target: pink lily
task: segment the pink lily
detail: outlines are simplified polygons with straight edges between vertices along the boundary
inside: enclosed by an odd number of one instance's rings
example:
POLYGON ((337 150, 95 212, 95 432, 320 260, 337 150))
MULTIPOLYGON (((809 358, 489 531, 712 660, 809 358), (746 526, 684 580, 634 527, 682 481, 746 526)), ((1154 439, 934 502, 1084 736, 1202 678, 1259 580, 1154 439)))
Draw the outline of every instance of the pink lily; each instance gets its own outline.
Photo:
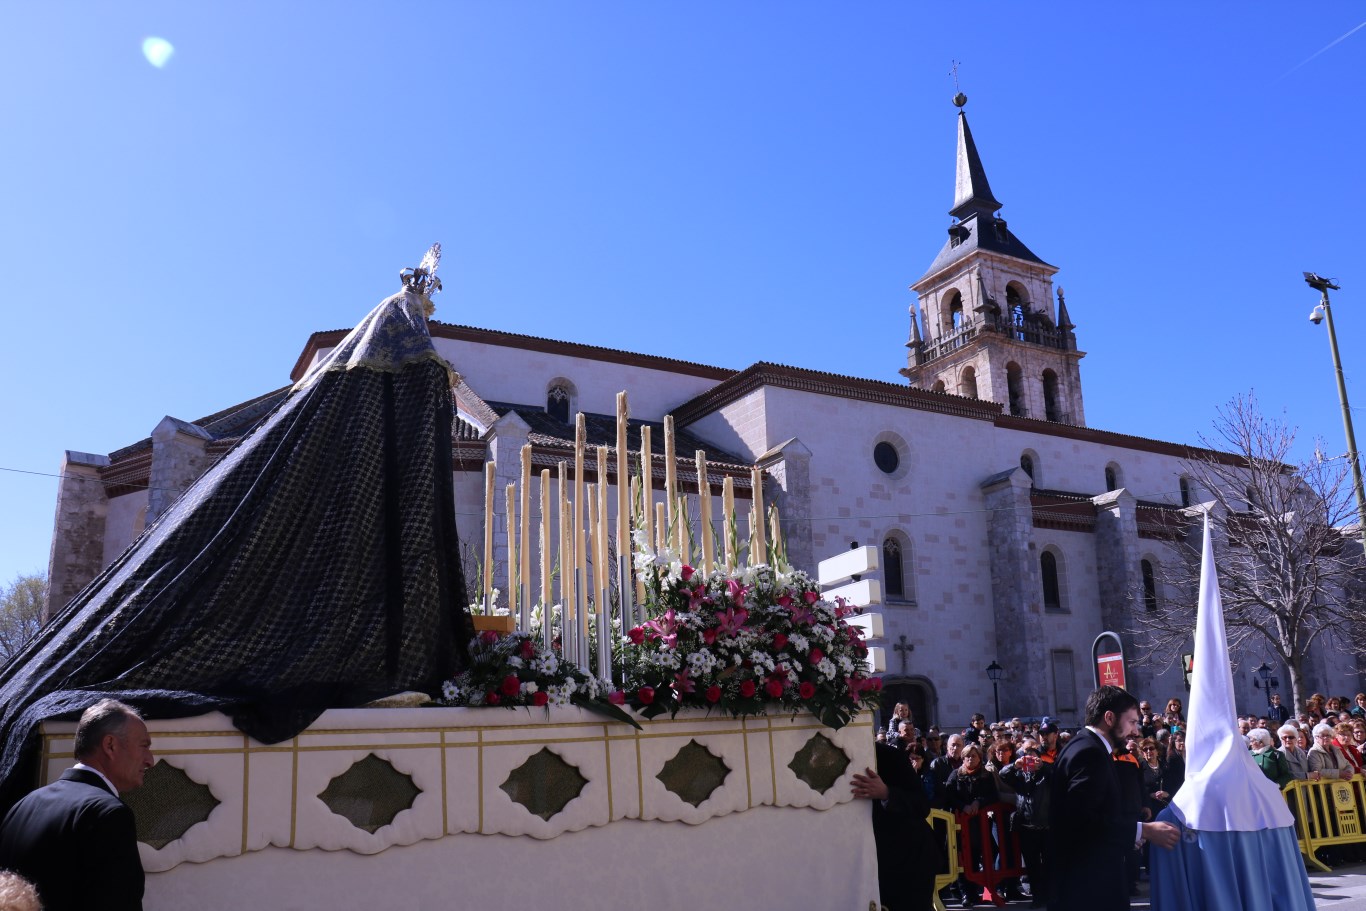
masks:
POLYGON ((794 623, 812 625, 816 624, 816 618, 813 612, 807 607, 803 605, 794 605, 791 610, 791 618, 794 623))
POLYGON ((696 691, 695 683, 689 678, 689 672, 685 670, 677 674, 674 681, 671 686, 678 694, 691 693, 696 691))
POLYGON ((670 607, 660 619, 648 621, 645 625, 659 634, 667 647, 672 648, 676 647, 677 633, 676 612, 670 607))
POLYGON ((731 599, 738 604, 742 604, 746 593, 747 589, 734 579, 729 579, 727 583, 728 592, 731 599))
POLYGON ((719 634, 734 635, 743 627, 748 617, 748 612, 744 608, 734 609, 729 608, 724 612, 718 612, 717 617, 717 629, 719 634))

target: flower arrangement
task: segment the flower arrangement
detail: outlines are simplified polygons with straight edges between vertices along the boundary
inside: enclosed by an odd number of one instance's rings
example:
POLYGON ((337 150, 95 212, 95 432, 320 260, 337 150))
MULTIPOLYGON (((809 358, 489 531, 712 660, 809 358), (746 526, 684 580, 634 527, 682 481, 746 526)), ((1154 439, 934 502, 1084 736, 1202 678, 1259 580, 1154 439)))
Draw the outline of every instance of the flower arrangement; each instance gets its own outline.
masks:
POLYGON ((608 700, 606 684, 559 656, 533 636, 523 633, 502 634, 489 630, 478 633, 469 643, 470 665, 466 671, 443 684, 439 704, 450 706, 469 706, 540 707, 576 705, 639 727, 632 718, 608 700))
POLYGON ((723 710, 738 716, 771 710, 809 711, 831 728, 842 728, 859 710, 878 703, 881 681, 868 675, 861 630, 844 620, 862 609, 822 600, 817 587, 804 572, 764 564, 704 574, 684 564, 665 549, 656 554, 637 540, 636 571, 645 584, 651 619, 627 632, 619 661, 625 672, 623 688, 608 695, 613 702, 628 704, 647 719, 686 706, 723 710))

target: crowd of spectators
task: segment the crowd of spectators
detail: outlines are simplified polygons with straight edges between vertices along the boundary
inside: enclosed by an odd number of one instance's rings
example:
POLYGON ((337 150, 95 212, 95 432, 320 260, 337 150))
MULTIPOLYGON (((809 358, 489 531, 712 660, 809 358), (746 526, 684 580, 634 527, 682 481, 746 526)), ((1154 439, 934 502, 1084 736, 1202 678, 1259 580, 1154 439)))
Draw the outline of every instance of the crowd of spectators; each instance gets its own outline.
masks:
MULTIPOLYGON (((965 821, 983 812, 1009 812, 1008 831, 1016 833, 1026 875, 1021 882, 1006 882, 1001 889, 1008 900, 1030 900, 1032 907, 1043 907, 1048 885, 1049 769, 1070 733, 1046 717, 1037 721, 1015 718, 988 723, 983 713, 974 714, 965 728, 947 731, 934 724, 919 730, 907 704, 897 704, 877 739, 904 751, 918 773, 932 807, 957 813, 965 821)), ((1238 725, 1254 760, 1266 776, 1283 788, 1295 780, 1348 779, 1363 772, 1363 756, 1366 752, 1366 693, 1348 699, 1315 694, 1307 700, 1303 711, 1293 715, 1274 693, 1264 713, 1239 717, 1238 725)), ((1139 820, 1149 821, 1165 808, 1184 781, 1186 724, 1182 699, 1172 697, 1158 713, 1148 700, 1140 700, 1139 734, 1116 746, 1115 755, 1130 812, 1139 820)), ((998 846, 983 842, 979 826, 967 825, 971 859, 977 869, 999 868, 998 846)), ((940 895, 967 908, 983 899, 979 890, 964 877, 940 895)), ((1133 854, 1129 871, 1131 892, 1136 893, 1147 868, 1146 848, 1133 854)))

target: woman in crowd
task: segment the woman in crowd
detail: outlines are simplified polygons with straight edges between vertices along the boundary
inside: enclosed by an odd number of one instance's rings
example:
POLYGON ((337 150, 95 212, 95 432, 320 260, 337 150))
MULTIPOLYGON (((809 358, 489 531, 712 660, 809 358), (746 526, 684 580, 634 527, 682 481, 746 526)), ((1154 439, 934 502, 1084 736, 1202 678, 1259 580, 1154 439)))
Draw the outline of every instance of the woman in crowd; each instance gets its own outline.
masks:
POLYGON ((1342 721, 1334 726, 1334 744, 1347 760, 1354 774, 1361 773, 1363 769, 1361 754, 1355 744, 1353 727, 1350 721, 1342 721))
POLYGON ((1165 759, 1164 789, 1173 796, 1184 783, 1186 768, 1185 743, 1185 731, 1173 731, 1167 740, 1168 750, 1165 759))
POLYGON ((1322 694, 1314 693, 1306 700, 1305 707, 1305 712, 1309 717, 1310 724, 1316 724, 1322 721, 1325 709, 1325 698, 1322 694))
POLYGON ((1307 752, 1301 745, 1301 734, 1297 727, 1288 723, 1280 728, 1277 733, 1281 741, 1281 752, 1294 780, 1317 780, 1321 777, 1319 772, 1310 772, 1307 752))
POLYGON ((1170 803, 1171 793, 1165 784, 1166 765, 1161 756, 1159 745, 1154 738, 1144 738, 1138 745, 1140 766, 1143 776, 1143 787, 1145 803, 1153 818, 1170 803))
POLYGON ((1266 729, 1256 728, 1248 733, 1247 738, 1254 760, 1267 778, 1277 784, 1278 788, 1283 788, 1295 779, 1284 755, 1273 747, 1270 733, 1266 729))
MULTIPOLYGON (((981 748, 974 744, 968 744, 962 748, 962 763, 948 778, 946 789, 950 808, 960 814, 967 817, 971 851, 971 862, 974 868, 983 869, 987 861, 984 857, 982 831, 978 816, 986 806, 999 801, 994 777, 984 766, 981 748)), ((966 906, 981 899, 980 890, 964 877, 960 877, 959 886, 962 903, 966 906)))
POLYGON ((1164 714, 1168 716, 1174 715, 1178 721, 1184 724, 1183 705, 1182 700, 1173 696, 1168 701, 1164 714))
POLYGON ((1308 752, 1310 770, 1321 773, 1323 777, 1349 780, 1353 774, 1352 767, 1340 750, 1334 743, 1334 732, 1332 727, 1325 723, 1320 723, 1313 730, 1313 744, 1308 752))

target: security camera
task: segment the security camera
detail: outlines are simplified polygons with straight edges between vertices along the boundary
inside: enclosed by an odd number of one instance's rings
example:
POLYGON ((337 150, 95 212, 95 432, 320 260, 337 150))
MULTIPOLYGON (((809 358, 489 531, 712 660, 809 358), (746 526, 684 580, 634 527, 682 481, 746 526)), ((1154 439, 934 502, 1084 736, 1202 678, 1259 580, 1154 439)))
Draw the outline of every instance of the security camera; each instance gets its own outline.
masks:
POLYGON ((1321 304, 1319 304, 1312 310, 1309 319, 1313 324, 1318 325, 1322 323, 1324 319, 1324 310, 1321 304))

